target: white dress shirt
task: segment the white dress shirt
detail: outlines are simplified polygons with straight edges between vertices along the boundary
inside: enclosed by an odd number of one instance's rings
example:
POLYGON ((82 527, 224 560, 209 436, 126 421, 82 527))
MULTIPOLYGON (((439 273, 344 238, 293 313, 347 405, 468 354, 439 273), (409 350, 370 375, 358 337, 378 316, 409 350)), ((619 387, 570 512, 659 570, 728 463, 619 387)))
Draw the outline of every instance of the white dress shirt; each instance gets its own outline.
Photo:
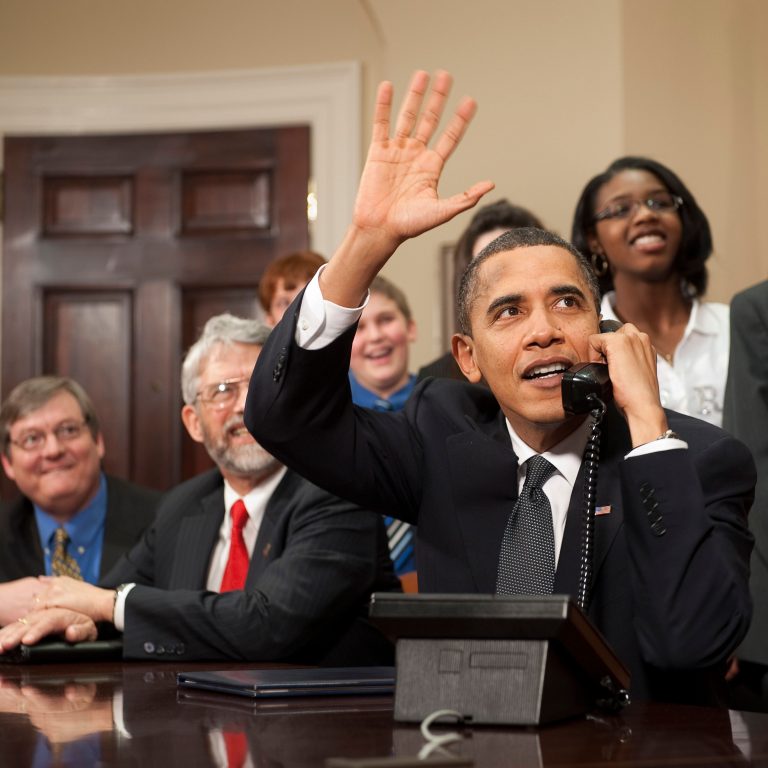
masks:
MULTIPOLYGON (((663 356, 657 354, 657 374, 659 383, 661 402, 664 407, 702 419, 717 426, 721 426, 723 404, 729 357, 729 308, 726 304, 699 301, 694 298, 689 320, 681 340, 674 353, 673 363, 669 363, 663 356)), ((603 319, 619 320, 615 312, 615 291, 604 294, 601 307, 603 319)))
POLYGON ((224 486, 224 504, 226 512, 221 524, 217 541, 212 554, 206 586, 209 591, 219 591, 229 555, 232 527, 231 508, 237 500, 242 498, 247 510, 249 519, 243 529, 243 535, 249 558, 252 554, 266 508, 268 502, 286 472, 286 468, 282 467, 279 471, 257 486, 244 497, 240 497, 225 479, 224 486))

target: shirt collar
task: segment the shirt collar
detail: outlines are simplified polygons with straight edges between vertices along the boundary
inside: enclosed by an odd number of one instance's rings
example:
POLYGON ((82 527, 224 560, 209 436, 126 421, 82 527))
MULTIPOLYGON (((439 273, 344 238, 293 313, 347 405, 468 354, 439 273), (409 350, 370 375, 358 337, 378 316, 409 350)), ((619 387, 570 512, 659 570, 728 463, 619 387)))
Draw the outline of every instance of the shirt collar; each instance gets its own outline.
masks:
POLYGON ((415 385, 417 376, 411 373, 406 384, 387 398, 382 398, 361 385, 350 371, 349 378, 353 402, 359 406, 378 411, 397 411, 403 408, 415 385))
MULTIPOLYGON (((81 547, 88 547, 102 531, 106 517, 107 495, 106 477, 101 472, 98 491, 88 504, 63 525, 70 538, 72 544, 81 547)), ((37 505, 34 505, 35 516, 41 540, 44 546, 50 546, 56 529, 62 525, 37 505)))
POLYGON ((250 519, 256 519, 260 520, 269 500, 286 473, 287 469, 284 465, 275 473, 252 489, 247 495, 241 496, 234 490, 225 478, 224 483, 224 498, 225 510, 228 516, 232 506, 238 499, 242 499, 246 507, 250 519))
MULTIPOLYGON (((549 450, 540 454, 551 463, 572 487, 574 486, 580 469, 591 426, 591 421, 589 417, 572 432, 549 450)), ((526 461, 537 453, 518 436, 508 420, 506 420, 507 427, 512 443, 513 450, 518 458, 518 467, 522 466, 526 461)))
MULTIPOLYGON (((694 332, 709 335, 718 335, 721 331, 720 326, 717 320, 698 299, 693 298, 691 312, 683 335, 684 339, 694 332)), ((603 319, 619 320, 615 312, 615 291, 609 291, 604 294, 601 304, 601 314, 603 319)))

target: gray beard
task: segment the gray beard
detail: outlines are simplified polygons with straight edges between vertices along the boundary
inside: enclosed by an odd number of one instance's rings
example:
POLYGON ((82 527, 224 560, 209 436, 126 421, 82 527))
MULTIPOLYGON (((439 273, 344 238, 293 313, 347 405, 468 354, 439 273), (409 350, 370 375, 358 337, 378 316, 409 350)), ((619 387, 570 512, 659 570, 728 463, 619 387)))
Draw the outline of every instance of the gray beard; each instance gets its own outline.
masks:
POLYGON ((267 474, 281 463, 257 443, 232 447, 228 430, 243 423, 240 416, 234 416, 224 424, 223 436, 220 440, 216 440, 203 428, 204 445, 211 458, 224 471, 244 478, 253 478, 267 474))

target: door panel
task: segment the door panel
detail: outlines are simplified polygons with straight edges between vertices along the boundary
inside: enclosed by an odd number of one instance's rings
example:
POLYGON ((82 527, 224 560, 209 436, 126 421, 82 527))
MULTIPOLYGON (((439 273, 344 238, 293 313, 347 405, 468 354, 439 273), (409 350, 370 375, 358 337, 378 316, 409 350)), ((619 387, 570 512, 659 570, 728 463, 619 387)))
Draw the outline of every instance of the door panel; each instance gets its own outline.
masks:
POLYGON ((108 471, 163 490, 209 465, 206 457, 187 439, 180 422, 179 372, 182 355, 210 315, 223 311, 253 315, 257 310, 256 292, 260 275, 272 258, 309 247, 305 202, 309 172, 309 129, 301 125, 284 128, 217 132, 113 136, 9 137, 5 139, 3 280, 2 387, 3 395, 24 378, 46 372, 72 375, 90 392, 103 423, 108 471))

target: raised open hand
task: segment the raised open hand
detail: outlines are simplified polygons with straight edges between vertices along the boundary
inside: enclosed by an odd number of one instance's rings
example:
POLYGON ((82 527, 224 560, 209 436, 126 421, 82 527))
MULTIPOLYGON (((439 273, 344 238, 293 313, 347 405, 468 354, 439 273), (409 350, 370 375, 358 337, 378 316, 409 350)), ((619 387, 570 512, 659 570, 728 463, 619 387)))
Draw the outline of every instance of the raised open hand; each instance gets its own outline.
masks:
POLYGON ((430 80, 428 73, 418 70, 412 77, 394 126, 394 135, 390 137, 390 124, 393 90, 391 83, 385 82, 379 86, 375 108, 372 138, 355 205, 354 225, 364 230, 375 230, 386 239, 393 249, 406 239, 422 233, 449 220, 459 213, 475 205, 480 198, 494 186, 490 181, 478 182, 464 192, 445 198, 439 198, 437 187, 445 163, 459 143, 476 111, 476 103, 470 97, 462 100, 432 148, 427 145, 436 133, 450 90, 452 79, 449 73, 442 71, 436 73, 423 110, 422 105, 430 80))

